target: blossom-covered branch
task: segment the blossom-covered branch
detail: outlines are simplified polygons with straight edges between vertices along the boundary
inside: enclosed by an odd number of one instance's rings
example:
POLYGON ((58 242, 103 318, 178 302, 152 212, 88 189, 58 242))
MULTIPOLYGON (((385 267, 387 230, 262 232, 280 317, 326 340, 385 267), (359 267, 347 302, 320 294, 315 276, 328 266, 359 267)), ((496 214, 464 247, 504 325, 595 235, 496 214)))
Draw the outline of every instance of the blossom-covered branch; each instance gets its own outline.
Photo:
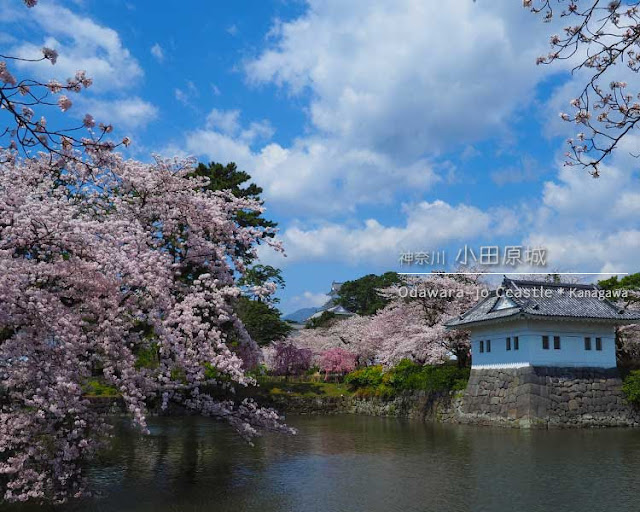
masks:
MULTIPOLYGON (((55 49, 44 47, 40 56, 15 56, 0 54, 0 114, 7 121, 0 121, 0 149, 9 149, 18 151, 26 158, 37 157, 39 153, 48 154, 51 161, 82 158, 82 154, 78 155, 78 151, 111 151, 121 145, 128 146, 131 140, 127 137, 116 143, 104 137, 113 131, 112 125, 98 124, 90 114, 85 114, 82 123, 72 128, 58 129, 51 127, 46 113, 51 107, 65 113, 73 107, 69 94, 78 93, 92 85, 92 79, 82 70, 77 71, 74 77, 67 78, 65 84, 53 79, 45 83, 35 79, 19 77, 15 66, 18 62, 45 63, 56 64, 58 54, 55 49)), ((38 2, 24 0, 27 7, 34 7, 38 2)))
POLYGON ((640 69, 640 0, 622 2, 618 0, 606 2, 597 1, 524 0, 522 5, 543 16, 546 22, 558 16, 567 20, 567 25, 562 34, 553 35, 550 40, 551 50, 547 55, 538 57, 537 64, 550 64, 558 60, 567 60, 573 63, 573 72, 585 77, 585 84, 580 94, 569 102, 573 111, 560 114, 563 120, 577 124, 579 131, 575 137, 568 140, 567 165, 579 165, 587 168, 595 178, 600 175, 600 165, 636 126, 640 120, 640 91, 629 91, 628 83, 624 79, 625 75, 634 76, 640 69))

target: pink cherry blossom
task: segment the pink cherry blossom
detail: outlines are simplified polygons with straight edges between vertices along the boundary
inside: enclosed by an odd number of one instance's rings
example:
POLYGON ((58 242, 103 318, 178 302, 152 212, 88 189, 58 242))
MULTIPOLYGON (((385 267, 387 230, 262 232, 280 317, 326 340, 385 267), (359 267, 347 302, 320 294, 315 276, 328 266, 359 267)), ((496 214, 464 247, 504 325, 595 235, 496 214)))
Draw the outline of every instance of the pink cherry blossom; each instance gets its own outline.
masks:
POLYGON ((63 112, 65 112, 71 108, 72 104, 71 100, 67 97, 67 96, 63 95, 58 98, 58 104, 60 108, 63 112))
POLYGON ((0 61, 0 79, 3 83, 8 84, 12 86, 16 86, 17 82, 14 76, 10 73, 8 69, 5 61, 0 61))
POLYGON ((325 351, 320 354, 320 368, 325 374, 325 380, 328 380, 329 375, 336 374, 343 375, 355 369, 356 365, 356 356, 348 351, 341 348, 333 348, 325 351))
MULTIPOLYGON (((49 47, 44 47, 43 46, 42 51, 44 58, 50 61, 52 65, 55 65, 57 61, 58 56, 58 52, 54 49, 48 48, 49 47)), ((35 6, 35 1, 34 4, 35 6)))
POLYGON ((86 114, 83 119, 83 125, 88 128, 93 128, 95 125, 95 121, 92 115, 88 114, 86 114))

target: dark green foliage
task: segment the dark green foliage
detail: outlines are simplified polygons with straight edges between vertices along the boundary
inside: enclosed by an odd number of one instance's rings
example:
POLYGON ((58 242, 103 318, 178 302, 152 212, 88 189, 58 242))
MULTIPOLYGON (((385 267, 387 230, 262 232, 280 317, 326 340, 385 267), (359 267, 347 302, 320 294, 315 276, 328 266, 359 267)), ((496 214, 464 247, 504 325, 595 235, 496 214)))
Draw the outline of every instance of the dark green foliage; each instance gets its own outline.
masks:
POLYGON ((624 378, 622 390, 627 400, 632 403, 640 405, 640 370, 633 370, 624 378))
POLYGON ((388 372, 390 376, 389 383, 394 389, 405 390, 418 390, 437 391, 460 390, 464 389, 468 380, 470 372, 470 368, 459 368, 455 365, 423 366, 417 364, 407 359, 404 359, 388 372))
MULTIPOLYGON (((617 301, 617 304, 625 309, 631 307, 635 309, 640 301, 640 272, 622 277, 620 280, 617 275, 597 283, 602 289, 614 292, 616 291, 629 290, 628 296, 617 301)), ((638 368, 640 365, 640 356, 637 337, 629 336, 629 333, 625 334, 624 328, 616 327, 616 354, 618 366, 622 368, 638 368)))
MULTIPOLYGON (((609 290, 629 290, 640 291, 640 273, 634 273, 636 274, 627 275, 620 279, 616 275, 606 280, 599 281, 598 284, 602 289, 609 290)), ((639 296, 635 294, 629 294, 628 303, 632 303, 640 300, 639 296)))
POLYGON ((266 303, 240 296, 236 310, 239 318, 242 322, 252 338, 259 345, 264 345, 284 338, 292 331, 292 327, 286 322, 282 320, 280 311, 274 307, 266 303))
POLYGON ((350 373, 345 378, 345 382, 353 390, 362 395, 369 395, 390 397, 404 391, 412 391, 421 390, 431 392, 442 392, 463 390, 466 386, 470 372, 469 368, 459 368, 455 365, 423 366, 406 359, 401 361, 394 367, 385 372, 381 366, 374 366, 360 369, 350 373))
POLYGON ((243 276, 238 281, 239 286, 263 286, 268 282, 272 282, 276 284, 278 288, 285 288, 285 283, 281 274, 281 270, 268 265, 257 264, 247 270, 243 276))
POLYGON ((337 315, 333 313, 328 311, 324 311, 317 317, 311 318, 306 322, 305 327, 311 329, 322 327, 328 327, 337 316, 337 315))
POLYGON ((135 368, 138 369, 142 368, 153 369, 157 368, 159 365, 159 358, 158 347, 157 343, 150 343, 147 348, 143 348, 138 351, 136 355, 135 368))
MULTIPOLYGON (((215 162, 211 162, 207 165, 200 163, 191 175, 209 178, 210 183, 205 189, 213 191, 229 190, 235 197, 242 198, 247 198, 255 200, 262 204, 261 195, 263 191, 262 188, 253 183, 247 183, 252 178, 247 172, 238 170, 236 164, 232 162, 227 164, 226 166, 215 162)), ((276 223, 263 217, 262 213, 251 211, 241 211, 236 216, 236 220, 239 225, 245 227, 256 227, 268 229, 272 229, 276 227, 276 223)), ((239 253, 247 262, 253 258, 246 252, 239 253)), ((276 234, 272 232, 266 235, 272 237, 276 234)))
POLYGON ((266 266, 258 264, 246 270, 245 274, 238 280, 238 285, 245 287, 245 291, 253 297, 257 302, 266 302, 270 304, 275 304, 279 302, 279 299, 273 296, 265 297, 254 294, 250 289, 255 286, 264 286, 268 283, 274 283, 277 288, 285 288, 285 282, 281 274, 281 270, 268 265, 266 266))
POLYGON ((388 287, 401 281, 401 277, 396 272, 387 272, 379 276, 374 274, 370 274, 354 280, 343 283, 338 293, 338 297, 337 302, 347 310, 360 315, 371 315, 388 304, 388 300, 380 296, 377 292, 378 289, 388 287))

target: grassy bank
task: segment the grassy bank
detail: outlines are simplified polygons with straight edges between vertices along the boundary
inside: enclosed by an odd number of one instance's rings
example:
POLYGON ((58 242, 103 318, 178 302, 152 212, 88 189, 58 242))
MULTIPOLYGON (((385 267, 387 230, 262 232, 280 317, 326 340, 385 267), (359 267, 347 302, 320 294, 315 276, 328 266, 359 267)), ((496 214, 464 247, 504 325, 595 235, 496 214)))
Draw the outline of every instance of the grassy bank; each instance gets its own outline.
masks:
POLYGON ((304 398, 327 397, 337 397, 351 395, 352 393, 344 383, 317 381, 310 380, 306 381, 285 379, 281 377, 263 376, 258 378, 258 394, 267 397, 300 397, 304 398))

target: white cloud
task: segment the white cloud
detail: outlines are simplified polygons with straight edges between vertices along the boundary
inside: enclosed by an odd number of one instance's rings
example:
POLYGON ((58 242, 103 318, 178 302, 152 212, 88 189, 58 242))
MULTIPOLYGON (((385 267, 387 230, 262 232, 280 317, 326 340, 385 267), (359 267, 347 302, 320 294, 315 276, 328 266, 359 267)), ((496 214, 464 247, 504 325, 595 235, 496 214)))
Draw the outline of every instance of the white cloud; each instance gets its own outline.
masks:
POLYGON ((175 98, 181 103, 186 106, 193 108, 192 99, 199 97, 199 91, 195 84, 191 81, 186 81, 186 88, 176 88, 174 91, 175 98))
POLYGON ((116 128, 133 129, 141 128, 158 118, 158 110, 156 106, 138 97, 131 97, 131 98, 112 100, 97 100, 95 99, 79 101, 76 113, 84 115, 84 112, 80 112, 81 107, 92 114, 97 121, 107 124, 112 123, 116 128))
POLYGON ((240 126, 239 122, 240 110, 223 110, 213 109, 208 115, 206 120, 207 128, 213 130, 217 130, 228 135, 233 135, 239 131, 240 126))
POLYGON ((532 157, 528 155, 524 155, 518 164, 496 170, 491 172, 491 178, 493 182, 500 186, 508 184, 527 182, 533 182, 538 180, 541 174, 540 164, 532 157))
POLYGON ((551 30, 513 0, 495 0, 491 2, 429 2, 413 0, 358 0, 350 2, 335 0, 310 0, 307 12, 295 20, 274 25, 271 34, 276 43, 244 67, 251 82, 258 83, 270 82, 286 87, 295 94, 305 89, 311 90, 310 119, 316 128, 358 147, 366 147, 407 158, 413 158, 476 139, 484 139, 492 132, 504 130, 513 113, 530 102, 537 82, 554 68, 535 66, 535 57, 548 49, 546 33, 551 30))
POLYGON ((396 263, 401 252, 441 248, 453 241, 469 242, 493 230, 500 221, 500 216, 484 212, 477 208, 462 204, 455 206, 439 201, 403 205, 405 220, 403 226, 386 226, 374 219, 368 219, 352 226, 345 224, 329 223, 313 228, 307 228, 295 226, 285 229, 280 236, 285 246, 286 258, 275 254, 269 248, 260 248, 260 259, 281 266, 299 261, 321 261, 340 262, 354 265, 361 264, 371 264, 392 265, 396 263))
POLYGON ((525 241, 548 247, 550 265, 568 271, 609 272, 637 272, 640 252, 640 231, 638 227, 638 215, 640 211, 640 184, 637 160, 629 155, 631 148, 636 148, 640 139, 634 135, 624 140, 620 149, 602 170, 601 177, 595 180, 585 171, 558 163, 557 178, 544 184, 541 206, 527 227, 529 234, 525 241))
POLYGON ((5 1, 0 7, 2 18, 24 23, 35 28, 32 32, 44 36, 34 36, 32 41, 11 49, 11 54, 32 57, 41 56, 41 47, 46 46, 56 49, 59 53, 57 64, 53 67, 46 62, 34 63, 20 63, 19 65, 30 70, 34 75, 43 80, 54 78, 63 80, 74 75, 77 70, 85 70, 94 81, 92 88, 96 92, 131 88, 143 75, 142 69, 136 60, 124 46, 116 30, 101 25, 89 18, 74 13, 66 8, 54 3, 42 2, 35 9, 12 10, 5 1))
POLYGON ((163 62, 165 57, 164 52, 162 48, 159 43, 156 43, 151 47, 150 52, 155 59, 159 62, 161 63, 163 62))
MULTIPOLYGON (((294 21, 276 22, 269 33, 270 48, 244 64, 248 80, 256 84, 273 83, 308 100, 309 126, 304 134, 287 144, 269 140, 269 130, 243 123, 239 111, 212 111, 205 126, 186 135, 187 151, 219 161, 235 161, 263 187, 267 205, 303 220, 285 227, 281 235, 289 257, 276 263, 303 261, 331 261, 353 264, 393 264, 401 250, 441 246, 453 241, 470 242, 492 236, 511 236, 516 241, 549 248, 550 267, 577 271, 616 270, 636 264, 640 249, 637 222, 640 182, 632 171, 638 164, 618 155, 596 182, 580 171, 558 164, 556 177, 519 204, 497 208, 456 205, 432 199, 406 207, 400 223, 375 219, 310 224, 309 219, 351 216, 363 205, 386 205, 415 200, 436 185, 457 182, 456 167, 443 165, 441 156, 456 146, 466 161, 479 155, 472 143, 498 136, 513 143, 508 127, 515 117, 530 107, 540 81, 572 63, 535 67, 535 57, 548 51, 548 35, 559 27, 545 24, 512 0, 495 0, 491 2, 429 2, 414 0, 352 0, 308 0, 308 10, 294 21)), ((524 159, 519 165, 494 171, 495 183, 538 181, 541 175, 535 161, 524 159)), ((557 90, 552 101, 570 100, 575 81, 557 90)), ((637 146, 620 149, 619 154, 638 153, 637 146)), ((274 258, 261 247, 266 259, 274 258)))
POLYGON ((294 296, 287 300, 287 309, 292 311, 297 309, 311 307, 319 307, 326 303, 329 298, 324 292, 316 293, 309 291, 304 291, 302 294, 294 296))
MULTIPOLYGON (((244 65, 248 79, 255 83, 274 82, 295 94, 303 90, 310 91, 308 109, 311 125, 306 134, 285 145, 274 142, 255 146, 261 137, 265 142, 270 135, 264 126, 254 125, 241 129, 237 111, 213 111, 206 127, 187 135, 187 150, 214 160, 233 159, 246 168, 264 188, 266 200, 293 215, 335 214, 353 212, 363 204, 389 204, 405 193, 422 194, 439 181, 456 182, 455 169, 442 176, 435 169, 435 161, 444 151, 458 144, 468 148, 471 141, 500 134, 516 111, 528 104, 537 82, 552 70, 548 67, 535 67, 535 57, 546 50, 547 40, 542 34, 551 29, 511 0, 497 0, 493 3, 362 0, 351 2, 309 0, 307 12, 290 22, 276 21, 268 36, 271 47, 244 65)), ((467 158, 478 152, 468 149, 467 158)))
POLYGON ((181 103, 185 105, 189 104, 189 95, 183 90, 177 87, 174 91, 175 98, 181 103))
POLYGON ((317 137, 309 137, 298 139, 288 148, 272 142, 254 149, 255 144, 271 136, 270 124, 262 123, 251 123, 246 129, 238 125, 235 113, 215 111, 215 116, 209 116, 210 125, 219 128, 195 130, 186 136, 186 147, 189 152, 217 161, 234 161, 249 172, 264 189, 264 195, 269 205, 292 214, 306 216, 318 214, 329 216, 337 213, 354 211, 361 204, 390 203, 398 192, 402 191, 415 193, 427 190, 440 179, 434 171, 430 162, 424 158, 402 166, 388 155, 372 150, 345 146, 342 141, 317 137))

